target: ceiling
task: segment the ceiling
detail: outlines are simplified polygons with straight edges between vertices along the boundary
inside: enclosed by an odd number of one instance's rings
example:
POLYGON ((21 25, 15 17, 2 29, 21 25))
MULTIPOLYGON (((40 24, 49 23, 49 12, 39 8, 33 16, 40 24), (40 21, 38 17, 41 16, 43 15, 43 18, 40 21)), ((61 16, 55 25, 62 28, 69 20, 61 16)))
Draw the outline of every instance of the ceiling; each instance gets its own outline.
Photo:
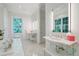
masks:
POLYGON ((55 10, 59 7, 63 6, 67 6, 69 4, 67 3, 47 3, 47 4, 50 8, 51 6, 53 10, 55 10))
MULTIPOLYGON (((7 3, 5 4, 4 4, 7 8, 9 12, 21 14, 33 15, 32 14, 39 9, 39 4, 41 3, 7 3)), ((50 7, 51 6, 53 10, 54 10, 59 7, 63 5, 66 5, 66 3, 45 3, 50 7)))
POLYGON ((36 11, 37 11, 39 7, 39 3, 7 3, 5 4, 9 12, 17 13, 20 14, 24 14, 31 15, 36 11))

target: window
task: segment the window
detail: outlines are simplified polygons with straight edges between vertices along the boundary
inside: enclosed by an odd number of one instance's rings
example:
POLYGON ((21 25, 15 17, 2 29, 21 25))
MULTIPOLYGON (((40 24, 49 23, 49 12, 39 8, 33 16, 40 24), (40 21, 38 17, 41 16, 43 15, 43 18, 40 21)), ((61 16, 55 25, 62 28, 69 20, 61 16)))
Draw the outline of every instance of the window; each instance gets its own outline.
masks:
POLYGON ((54 28, 53 32, 68 32, 68 17, 64 17, 62 18, 57 19, 53 22, 55 22, 55 30, 54 28))
POLYGON ((21 33, 22 31, 22 19, 17 17, 14 17, 13 20, 13 32, 16 33, 21 33))
POLYGON ((55 31, 57 32, 61 32, 61 19, 57 19, 56 21, 55 19, 55 31))
POLYGON ((63 23, 62 30, 64 32, 68 32, 68 17, 64 17, 63 19, 63 23))

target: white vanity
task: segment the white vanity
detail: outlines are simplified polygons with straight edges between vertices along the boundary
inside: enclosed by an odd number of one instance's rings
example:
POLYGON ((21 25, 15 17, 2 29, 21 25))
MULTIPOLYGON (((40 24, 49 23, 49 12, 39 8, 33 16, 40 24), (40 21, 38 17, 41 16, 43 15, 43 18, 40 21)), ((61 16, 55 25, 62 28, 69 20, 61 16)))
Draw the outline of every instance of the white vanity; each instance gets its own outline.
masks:
POLYGON ((45 52, 49 53, 48 54, 53 56, 54 55, 61 55, 59 56, 64 55, 66 55, 64 56, 69 55, 75 55, 76 50, 75 46, 76 47, 77 40, 73 41, 68 41, 66 38, 66 34, 64 33, 53 33, 52 35, 44 36, 43 38, 47 39, 44 41, 46 41, 45 52))
POLYGON ((29 33, 27 33, 28 38, 27 39, 34 41, 36 41, 37 37, 37 32, 36 31, 32 31, 29 33))

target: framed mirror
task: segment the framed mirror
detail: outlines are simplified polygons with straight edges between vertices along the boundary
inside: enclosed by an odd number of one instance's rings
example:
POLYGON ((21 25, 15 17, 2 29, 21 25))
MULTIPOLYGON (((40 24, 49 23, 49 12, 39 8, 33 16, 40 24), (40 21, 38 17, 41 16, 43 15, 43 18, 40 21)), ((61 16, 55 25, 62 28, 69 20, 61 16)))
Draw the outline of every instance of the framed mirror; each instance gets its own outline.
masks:
POLYGON ((53 28, 53 32, 57 32, 68 33, 69 31, 69 21, 70 23, 69 18, 69 14, 68 5, 69 7, 68 3, 63 3, 65 4, 60 4, 58 8, 54 9, 53 12, 54 13, 53 16, 54 14, 53 19, 53 23, 54 27, 53 28))

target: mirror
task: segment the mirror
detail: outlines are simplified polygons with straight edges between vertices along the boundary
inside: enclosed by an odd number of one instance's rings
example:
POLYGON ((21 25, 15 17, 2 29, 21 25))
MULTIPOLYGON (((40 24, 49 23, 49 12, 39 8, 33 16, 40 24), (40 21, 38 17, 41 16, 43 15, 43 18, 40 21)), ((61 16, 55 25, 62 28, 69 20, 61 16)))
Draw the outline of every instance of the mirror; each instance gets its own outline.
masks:
POLYGON ((60 2, 60 5, 58 7, 53 10, 54 16, 53 14, 53 19, 54 25, 53 23, 54 27, 53 32, 61 32, 65 33, 69 32, 69 22, 68 9, 68 4, 66 3, 61 4, 60 2))

